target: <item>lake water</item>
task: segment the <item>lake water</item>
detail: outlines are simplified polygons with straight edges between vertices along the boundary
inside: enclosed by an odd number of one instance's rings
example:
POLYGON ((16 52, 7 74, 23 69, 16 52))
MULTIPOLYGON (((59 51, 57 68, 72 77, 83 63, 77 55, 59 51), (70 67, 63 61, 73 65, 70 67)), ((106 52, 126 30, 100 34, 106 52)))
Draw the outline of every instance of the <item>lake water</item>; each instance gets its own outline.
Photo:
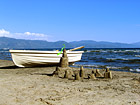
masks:
MULTIPOLYGON (((140 48, 85 48, 80 50, 84 51, 81 61, 77 62, 72 66, 74 67, 78 67, 82 65, 86 68, 105 68, 107 67, 113 70, 123 71, 132 72, 140 73, 140 48)), ((12 60, 8 49, 1 49, 0 52, 0 59, 3 60, 12 60)), ((60 51, 62 49, 56 48, 54 49, 33 49, 36 50, 58 50, 60 51)))

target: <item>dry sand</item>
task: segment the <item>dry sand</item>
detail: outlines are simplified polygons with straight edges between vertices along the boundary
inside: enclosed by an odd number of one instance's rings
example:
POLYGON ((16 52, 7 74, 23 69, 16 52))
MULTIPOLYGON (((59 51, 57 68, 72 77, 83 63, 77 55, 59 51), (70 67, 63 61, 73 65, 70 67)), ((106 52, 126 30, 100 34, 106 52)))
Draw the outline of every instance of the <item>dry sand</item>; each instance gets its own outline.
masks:
MULTIPOLYGON (((25 68, 19 68, 15 67, 13 63, 11 61, 1 60, 0 61, 0 105, 140 105, 140 74, 137 73, 121 72, 112 71, 113 75, 113 79, 105 79, 89 80, 87 79, 83 81, 77 81, 64 79, 53 76, 54 77, 46 75, 52 73, 55 69, 55 67, 47 67, 25 68)), ((74 68, 77 69, 78 71, 78 68, 74 68)))

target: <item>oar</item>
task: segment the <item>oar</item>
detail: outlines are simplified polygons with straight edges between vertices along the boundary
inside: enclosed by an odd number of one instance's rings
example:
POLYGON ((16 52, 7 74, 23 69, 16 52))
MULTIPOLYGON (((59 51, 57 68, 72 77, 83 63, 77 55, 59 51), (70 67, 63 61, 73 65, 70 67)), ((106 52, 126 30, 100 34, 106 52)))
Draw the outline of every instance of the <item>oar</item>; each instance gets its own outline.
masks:
POLYGON ((72 51, 84 48, 84 46, 82 46, 72 49, 68 50, 71 51, 72 51))

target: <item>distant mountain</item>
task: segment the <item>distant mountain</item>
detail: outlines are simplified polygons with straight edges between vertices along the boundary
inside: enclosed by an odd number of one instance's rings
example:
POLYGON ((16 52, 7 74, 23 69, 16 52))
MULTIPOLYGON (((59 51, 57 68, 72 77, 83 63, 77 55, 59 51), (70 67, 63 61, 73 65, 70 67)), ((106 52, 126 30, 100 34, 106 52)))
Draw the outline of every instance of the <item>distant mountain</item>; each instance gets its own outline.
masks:
POLYGON ((138 43, 133 43, 133 45, 140 46, 140 42, 136 42, 138 43))
POLYGON ((0 49, 4 48, 15 49, 29 49, 44 48, 59 48, 60 46, 60 49, 63 45, 61 44, 64 44, 68 47, 72 47, 70 44, 64 41, 51 42, 39 40, 29 40, 17 39, 5 37, 0 37, 0 49))
POLYGON ((74 45, 77 46, 84 46, 88 48, 138 48, 139 47, 140 49, 140 45, 134 44, 136 45, 133 44, 119 43, 108 42, 102 41, 98 42, 90 40, 84 40, 80 41, 74 41, 69 43, 74 46, 74 45))
POLYGON ((120 43, 106 42, 102 41, 98 42, 90 40, 75 41, 71 42, 67 43, 69 42, 63 41, 51 42, 39 40, 29 40, 17 39, 5 37, 0 37, 0 49, 6 48, 13 49, 34 49, 41 48, 39 49, 48 48, 62 48, 64 43, 67 48, 72 48, 81 46, 85 46, 85 48, 140 48, 140 42, 138 43, 128 44, 124 43, 120 43))

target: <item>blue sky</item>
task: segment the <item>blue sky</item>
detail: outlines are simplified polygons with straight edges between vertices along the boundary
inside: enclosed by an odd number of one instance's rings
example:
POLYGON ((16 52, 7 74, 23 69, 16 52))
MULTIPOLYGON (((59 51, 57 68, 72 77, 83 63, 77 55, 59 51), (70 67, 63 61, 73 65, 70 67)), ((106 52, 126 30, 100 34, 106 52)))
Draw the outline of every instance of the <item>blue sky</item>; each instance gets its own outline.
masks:
POLYGON ((4 36, 16 38, 21 39, 30 39, 34 40, 35 39, 52 41, 56 41, 61 40, 68 41, 90 40, 99 41, 122 42, 127 43, 140 42, 140 0, 0 0, 0 36, 4 36))

